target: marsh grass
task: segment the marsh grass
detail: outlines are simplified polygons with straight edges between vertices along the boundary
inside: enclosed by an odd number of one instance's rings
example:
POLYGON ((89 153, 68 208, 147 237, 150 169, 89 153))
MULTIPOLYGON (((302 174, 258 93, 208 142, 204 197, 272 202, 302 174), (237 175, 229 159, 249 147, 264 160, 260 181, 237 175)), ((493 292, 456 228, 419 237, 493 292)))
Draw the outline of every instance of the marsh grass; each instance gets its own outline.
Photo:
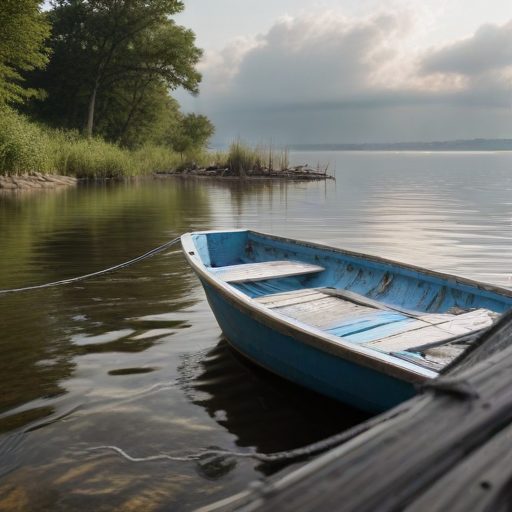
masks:
POLYGON ((199 167, 214 165, 220 168, 227 168, 236 175, 243 176, 252 171, 266 169, 271 172, 288 169, 289 164, 289 148, 276 148, 273 142, 252 146, 239 138, 231 143, 227 152, 199 150, 183 155, 163 146, 146 146, 137 150, 131 151, 105 141, 99 138, 85 137, 74 131, 55 130, 35 124, 11 109, 3 107, 0 111, 0 175, 21 175, 36 172, 66 175, 84 179, 102 179, 144 176, 159 172, 182 171, 194 163, 199 167))
POLYGON ((182 155, 163 146, 147 146, 135 151, 127 150, 98 138, 85 137, 74 131, 53 130, 33 123, 10 108, 2 108, 0 112, 0 175, 21 175, 35 172, 60 174, 87 179, 104 179, 150 175, 155 172, 165 172, 187 167, 192 161, 204 166, 213 164, 216 159, 226 159, 224 154, 212 155, 205 151, 197 151, 191 154, 182 155))
POLYGON ((289 150, 288 146, 283 147, 285 148, 281 148, 278 154, 278 166, 279 170, 283 171, 289 169, 290 165, 289 154, 289 150))
POLYGON ((73 140, 66 140, 66 138, 57 141, 55 155, 55 165, 59 174, 73 176, 77 178, 96 179, 116 178, 124 176, 132 176, 134 173, 134 166, 129 153, 111 144, 109 144, 99 139, 79 137, 73 140))
POLYGON ((3 106, 0 110, 0 175, 17 175, 32 171, 47 173, 53 172, 48 137, 38 126, 31 123, 25 118, 9 108, 3 106))
POLYGON ((228 169, 238 175, 260 167, 261 167, 262 161, 260 152, 258 148, 253 148, 239 138, 230 144, 226 161, 228 169))
POLYGON ((231 171, 237 175, 243 175, 250 171, 265 169, 272 171, 285 171, 289 166, 289 151, 288 147, 281 148, 277 149, 271 140, 268 145, 261 143, 256 146, 252 146, 239 138, 230 143, 227 155, 226 162, 226 167, 231 171))

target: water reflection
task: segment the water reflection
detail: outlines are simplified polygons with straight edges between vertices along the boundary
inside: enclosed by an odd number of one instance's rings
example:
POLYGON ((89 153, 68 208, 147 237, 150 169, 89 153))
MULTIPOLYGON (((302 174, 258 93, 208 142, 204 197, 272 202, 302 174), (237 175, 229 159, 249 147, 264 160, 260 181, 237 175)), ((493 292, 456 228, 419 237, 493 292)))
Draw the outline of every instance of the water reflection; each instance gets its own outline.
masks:
MULTIPOLYGON (((190 295, 190 275, 183 271, 185 265, 179 250, 173 250, 114 274, 70 285, 19 293, 0 295, 0 339, 2 382, 0 397, 0 430, 8 431, 26 426, 43 417, 56 413, 52 400, 66 393, 65 381, 71 379, 77 367, 77 357, 92 354, 121 353, 140 353, 146 351, 188 325, 183 320, 141 321, 143 315, 165 313, 197 303, 190 295)), ((147 187, 142 183, 118 184, 114 186, 95 185, 82 188, 61 190, 56 194, 17 196, 0 198, 2 226, 0 233, 0 258, 2 262, 0 289, 4 289, 56 281, 100 270, 139 255, 173 235, 179 234, 190 219, 208 219, 209 204, 203 189, 190 187, 185 184, 180 188, 147 187)))
MULTIPOLYGON (((366 419, 368 415, 310 391, 305 390, 258 367, 230 349, 225 340, 221 340, 216 347, 201 357, 187 356, 184 362, 179 368, 182 374, 181 383, 189 399, 195 404, 203 407, 214 420, 236 437, 236 444, 241 448, 252 448, 261 453, 272 453, 305 446, 317 440, 328 437, 366 419)), ((264 468, 268 471, 276 468, 264 468)))

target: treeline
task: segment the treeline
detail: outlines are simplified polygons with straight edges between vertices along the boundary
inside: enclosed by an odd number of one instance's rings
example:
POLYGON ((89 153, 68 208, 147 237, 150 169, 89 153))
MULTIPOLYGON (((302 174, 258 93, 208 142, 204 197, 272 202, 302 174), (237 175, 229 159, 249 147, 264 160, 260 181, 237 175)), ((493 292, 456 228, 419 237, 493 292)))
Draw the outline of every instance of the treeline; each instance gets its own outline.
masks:
MULTIPOLYGON (((118 165, 97 163, 101 171, 94 170, 94 164, 85 165, 81 175, 92 177, 106 177, 123 174, 122 168, 128 166, 126 173, 135 173, 133 153, 151 159, 151 154, 158 154, 158 167, 176 165, 189 159, 200 160, 209 139, 214 134, 214 127, 206 116, 182 113, 177 102, 168 93, 181 86, 193 94, 197 94, 201 76, 195 68, 203 53, 195 45, 194 32, 176 24, 172 17, 184 9, 183 3, 175 0, 53 0, 48 11, 42 12, 40 0, 1 0, 0 9, 0 174, 21 173, 33 170, 80 174, 69 167, 70 157, 86 159, 87 153, 96 151, 99 155, 109 153, 109 160, 118 160, 118 165), (31 154, 31 147, 37 147, 38 155, 31 154)), ((146 161, 139 172, 150 172, 146 161)))

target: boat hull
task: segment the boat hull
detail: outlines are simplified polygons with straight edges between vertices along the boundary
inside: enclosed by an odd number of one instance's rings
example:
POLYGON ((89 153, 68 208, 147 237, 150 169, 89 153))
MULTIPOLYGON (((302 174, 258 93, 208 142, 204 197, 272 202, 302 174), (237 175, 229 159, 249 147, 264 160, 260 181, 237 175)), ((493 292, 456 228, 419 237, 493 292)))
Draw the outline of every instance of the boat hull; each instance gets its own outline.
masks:
POLYGON ((413 384, 343 359, 337 356, 297 340, 291 336, 280 333, 234 307, 203 280, 201 279, 209 304, 223 332, 231 346, 257 364, 293 382, 362 410, 372 413, 382 412, 412 397, 415 393, 413 384))
POLYGON ((435 367, 420 354, 422 347, 439 344, 465 333, 475 332, 492 323, 491 316, 501 314, 512 305, 512 291, 498 287, 387 260, 377 257, 251 231, 234 230, 190 233, 182 236, 184 254, 200 280, 212 310, 229 343, 239 352, 261 366, 293 382, 365 411, 376 413, 389 409, 413 396, 416 385, 436 377, 443 363, 435 367))

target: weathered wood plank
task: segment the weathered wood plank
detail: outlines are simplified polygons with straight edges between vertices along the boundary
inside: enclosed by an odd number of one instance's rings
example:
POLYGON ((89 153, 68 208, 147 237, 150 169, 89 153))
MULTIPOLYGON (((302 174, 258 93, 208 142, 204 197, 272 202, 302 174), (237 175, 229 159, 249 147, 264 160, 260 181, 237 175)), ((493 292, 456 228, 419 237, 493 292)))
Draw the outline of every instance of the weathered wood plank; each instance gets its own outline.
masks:
POLYGON ((295 297, 290 296, 286 297, 277 297, 273 299, 269 299, 268 296, 263 297, 267 300, 262 301, 258 298, 254 299, 262 304, 271 309, 276 308, 281 308, 287 306, 302 304, 326 298, 325 294, 317 293, 310 293, 295 297))
POLYGON ((294 261, 272 261, 265 262, 235 265, 223 267, 211 268, 208 270, 220 279, 229 283, 238 283, 258 281, 275 278, 280 278, 320 272, 326 269, 320 266, 294 261))
MULTIPOLYGON (((437 343, 447 339, 481 329, 491 324, 493 320, 493 314, 486 310, 477 310, 459 315, 447 314, 424 314, 401 311, 382 305, 376 310, 376 302, 353 292, 323 288, 313 288, 290 291, 263 296, 255 299, 259 303, 282 314, 329 332, 355 343, 389 352, 405 351, 421 343, 437 343), (390 318, 380 318, 384 311, 390 311, 390 318)), ((429 361, 439 369, 440 362, 448 363, 455 358, 450 354, 436 359, 435 355, 429 361)))
MULTIPOLYGON (((413 333, 412 335, 417 341, 417 332, 430 328, 433 325, 423 320, 416 320, 408 319, 408 321, 402 323, 398 326, 392 323, 376 327, 370 331, 352 334, 346 337, 351 341, 372 348, 377 348, 380 350, 392 351, 405 350, 410 346, 405 342, 401 344, 397 343, 394 345, 389 344, 390 347, 396 346, 396 348, 388 348, 384 343, 381 346, 381 342, 385 342, 386 340, 398 338, 399 343, 403 335, 405 339, 408 339, 408 333, 413 333)), ((447 338, 449 336, 444 332, 443 337, 447 338)))
POLYGON ((355 318, 365 314, 374 313, 374 309, 356 305, 356 304, 331 297, 326 296, 317 300, 305 303, 276 308, 276 311, 313 326, 320 326, 338 320, 355 318))
POLYGON ((453 317, 453 319, 434 325, 430 323, 426 326, 424 320, 429 317, 422 317, 423 321, 414 324, 413 328, 407 329, 403 332, 383 338, 373 340, 363 344, 367 346, 390 352, 407 350, 410 348, 418 345, 421 340, 421 344, 432 343, 483 328, 492 324, 493 319, 488 310, 476 310, 453 317))
POLYGON ((277 302, 281 299, 286 300, 293 298, 297 298, 304 297, 310 295, 314 295, 318 293, 318 289, 313 288, 309 289, 305 288, 303 289, 274 293, 255 298, 254 300, 262 304, 277 302))
POLYGON ((424 352, 425 360, 433 363, 441 365, 443 367, 450 363, 457 357, 461 355, 468 347, 461 345, 445 345, 429 349, 424 352))
POLYGON ((343 289, 338 289, 330 287, 318 289, 329 295, 358 304, 377 309, 400 312, 412 316, 419 316, 419 312, 410 310, 396 305, 390 305, 351 291, 343 289))
POLYGON ((282 314, 311 325, 318 326, 325 330, 341 324, 348 319, 355 319, 368 314, 375 312, 375 308, 359 305, 352 301, 344 300, 330 294, 324 292, 325 288, 314 288, 310 289, 303 289, 267 295, 262 297, 255 298, 254 300, 267 307, 275 310, 282 314))

